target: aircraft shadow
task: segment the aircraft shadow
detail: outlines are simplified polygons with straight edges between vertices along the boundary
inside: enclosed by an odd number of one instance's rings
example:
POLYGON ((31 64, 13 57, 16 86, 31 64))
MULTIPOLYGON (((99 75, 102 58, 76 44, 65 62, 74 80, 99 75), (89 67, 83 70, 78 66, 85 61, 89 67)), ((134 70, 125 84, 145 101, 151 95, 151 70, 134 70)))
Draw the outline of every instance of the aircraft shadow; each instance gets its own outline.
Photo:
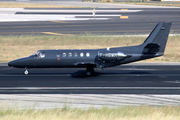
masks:
POLYGON ((142 71, 137 71, 133 72, 135 71, 131 72, 126 72, 128 73, 121 72, 123 73, 119 72, 113 73, 109 73, 105 72, 107 73, 104 72, 104 73, 96 71, 94 73, 92 76, 87 76, 85 75, 85 71, 84 70, 80 70, 78 71, 77 71, 71 74, 71 78, 85 78, 92 77, 90 78, 95 77, 96 77, 104 75, 113 75, 111 76, 115 75, 128 74, 126 75, 131 74, 151 74, 153 73, 142 71))

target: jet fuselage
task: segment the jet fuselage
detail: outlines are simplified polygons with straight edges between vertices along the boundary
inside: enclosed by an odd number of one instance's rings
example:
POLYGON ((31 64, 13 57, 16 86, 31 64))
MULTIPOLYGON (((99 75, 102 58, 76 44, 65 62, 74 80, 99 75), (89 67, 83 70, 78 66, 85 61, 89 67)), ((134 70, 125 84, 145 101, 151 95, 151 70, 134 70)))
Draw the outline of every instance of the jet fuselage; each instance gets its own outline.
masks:
POLYGON ((119 65, 146 59, 157 57, 164 55, 164 53, 170 29, 172 23, 170 22, 165 22, 165 21, 157 24, 157 25, 148 37, 142 44, 134 46, 120 47, 115 48, 97 49, 83 49, 61 50, 39 50, 35 52, 35 53, 28 57, 22 58, 10 62, 7 64, 11 67, 24 68, 26 69, 25 74, 29 74, 28 73, 27 69, 30 68, 86 68, 86 74, 91 76, 94 71, 94 68, 103 69, 105 68, 119 65))

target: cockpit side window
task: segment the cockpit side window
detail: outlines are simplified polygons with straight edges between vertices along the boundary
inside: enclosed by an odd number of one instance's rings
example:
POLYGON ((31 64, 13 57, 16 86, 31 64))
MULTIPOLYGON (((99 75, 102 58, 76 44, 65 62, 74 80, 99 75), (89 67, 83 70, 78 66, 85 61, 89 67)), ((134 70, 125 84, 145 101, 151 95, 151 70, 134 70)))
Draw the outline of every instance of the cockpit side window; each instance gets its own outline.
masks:
POLYGON ((44 58, 45 56, 45 52, 37 51, 31 55, 37 58, 44 58))

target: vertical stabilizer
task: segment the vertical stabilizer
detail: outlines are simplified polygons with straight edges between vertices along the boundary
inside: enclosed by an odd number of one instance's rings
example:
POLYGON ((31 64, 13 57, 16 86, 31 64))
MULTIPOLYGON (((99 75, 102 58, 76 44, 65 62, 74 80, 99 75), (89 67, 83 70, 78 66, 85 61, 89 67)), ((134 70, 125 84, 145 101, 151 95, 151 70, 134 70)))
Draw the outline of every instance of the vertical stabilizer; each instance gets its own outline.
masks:
POLYGON ((144 42, 145 43, 141 44, 141 48, 144 49, 143 52, 149 54, 154 54, 158 52, 159 53, 163 54, 165 49, 166 45, 170 30, 172 22, 159 22, 157 25, 148 37, 144 42))

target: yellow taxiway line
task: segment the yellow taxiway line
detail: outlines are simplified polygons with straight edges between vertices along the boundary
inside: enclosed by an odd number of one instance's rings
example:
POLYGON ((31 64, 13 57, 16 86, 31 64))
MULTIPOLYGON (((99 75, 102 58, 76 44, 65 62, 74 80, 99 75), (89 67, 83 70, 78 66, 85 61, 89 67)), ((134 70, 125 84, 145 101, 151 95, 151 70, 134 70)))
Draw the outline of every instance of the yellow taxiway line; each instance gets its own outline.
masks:
POLYGON ((128 19, 130 17, 126 16, 120 16, 120 19, 128 19))

